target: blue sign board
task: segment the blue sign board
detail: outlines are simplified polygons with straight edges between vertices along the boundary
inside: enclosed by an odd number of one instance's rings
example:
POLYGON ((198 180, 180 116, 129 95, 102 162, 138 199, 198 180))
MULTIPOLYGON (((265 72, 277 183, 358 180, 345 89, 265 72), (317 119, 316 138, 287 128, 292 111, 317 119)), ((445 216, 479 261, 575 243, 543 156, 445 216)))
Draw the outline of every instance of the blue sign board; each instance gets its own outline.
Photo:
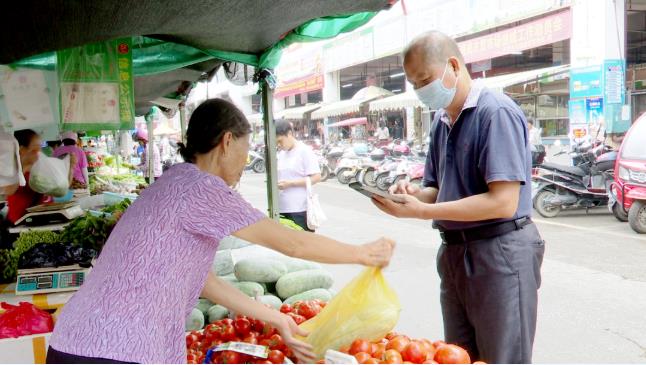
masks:
POLYGON ((603 74, 601 65, 593 66, 579 68, 575 68, 570 71, 570 98, 603 97, 603 74))
POLYGON ((606 104, 624 104, 625 100, 625 64, 623 60, 606 60, 604 63, 604 99, 606 100, 606 104))
POLYGON ((603 102, 603 98, 587 98, 586 101, 586 110, 587 122, 588 124, 597 125, 600 123, 604 116, 603 102))

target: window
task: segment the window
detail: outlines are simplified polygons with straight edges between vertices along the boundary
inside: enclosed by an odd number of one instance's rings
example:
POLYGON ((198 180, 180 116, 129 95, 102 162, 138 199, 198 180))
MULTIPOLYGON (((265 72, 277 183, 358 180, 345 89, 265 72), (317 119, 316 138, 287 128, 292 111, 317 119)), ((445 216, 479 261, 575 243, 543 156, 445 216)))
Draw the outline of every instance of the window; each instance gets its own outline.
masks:
POLYGON ((633 127, 628 138, 624 139, 623 146, 622 154, 622 158, 631 159, 643 159, 646 154, 646 122, 642 121, 633 127))

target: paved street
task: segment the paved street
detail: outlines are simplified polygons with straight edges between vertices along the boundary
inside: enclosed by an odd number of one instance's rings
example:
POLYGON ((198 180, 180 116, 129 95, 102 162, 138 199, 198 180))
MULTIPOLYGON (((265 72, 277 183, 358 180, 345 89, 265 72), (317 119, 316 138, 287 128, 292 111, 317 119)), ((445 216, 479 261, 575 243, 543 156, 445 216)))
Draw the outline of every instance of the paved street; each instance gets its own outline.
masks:
MULTIPOLYGON (((598 210, 586 215, 584 211, 569 212, 550 220, 534 217, 547 244, 543 272, 543 283, 540 293, 539 317, 534 360, 539 363, 646 363, 646 237, 635 234, 627 224, 619 222, 605 210, 598 210)), ((333 179, 315 186, 329 220, 319 233, 350 243, 362 243, 380 236, 388 236, 396 240, 398 245, 392 265, 385 272, 389 282, 398 293, 403 307, 397 330, 410 335, 435 339, 442 339, 442 322, 439 301, 439 280, 435 267, 435 258, 440 242, 438 233, 430 228, 430 222, 411 220, 396 220, 384 214, 374 207, 367 198, 338 183, 333 179)), ((260 209, 266 209, 265 175, 246 173, 242 180, 241 191, 247 200, 260 209)), ((341 289, 361 268, 350 266, 329 266, 336 279, 335 289, 341 289)))

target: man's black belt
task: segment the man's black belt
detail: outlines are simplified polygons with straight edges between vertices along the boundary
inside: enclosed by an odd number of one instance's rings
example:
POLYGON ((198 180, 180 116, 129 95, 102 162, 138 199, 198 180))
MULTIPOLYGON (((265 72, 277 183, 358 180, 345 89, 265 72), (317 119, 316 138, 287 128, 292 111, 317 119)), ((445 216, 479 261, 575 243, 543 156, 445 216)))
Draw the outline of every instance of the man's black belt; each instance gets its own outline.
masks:
POLYGON ((440 234, 444 244, 452 245, 455 244, 462 244, 479 240, 488 239, 503 235, 513 231, 519 230, 528 225, 533 223, 529 217, 524 217, 511 221, 497 223, 461 230, 444 230, 440 229, 440 234))

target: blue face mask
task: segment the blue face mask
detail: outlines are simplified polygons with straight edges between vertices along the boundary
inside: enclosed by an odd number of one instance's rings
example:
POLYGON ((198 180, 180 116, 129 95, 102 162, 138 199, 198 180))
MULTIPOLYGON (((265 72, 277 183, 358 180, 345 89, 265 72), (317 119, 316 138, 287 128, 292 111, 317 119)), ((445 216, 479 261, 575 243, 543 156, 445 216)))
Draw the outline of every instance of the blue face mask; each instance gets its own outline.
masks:
POLYGON ((426 105, 432 110, 442 109, 448 107, 453 100, 456 93, 457 77, 454 86, 451 88, 447 88, 443 85, 443 81, 448 69, 448 63, 447 63, 441 79, 437 79, 421 88, 415 89, 415 91, 420 101, 426 105))

